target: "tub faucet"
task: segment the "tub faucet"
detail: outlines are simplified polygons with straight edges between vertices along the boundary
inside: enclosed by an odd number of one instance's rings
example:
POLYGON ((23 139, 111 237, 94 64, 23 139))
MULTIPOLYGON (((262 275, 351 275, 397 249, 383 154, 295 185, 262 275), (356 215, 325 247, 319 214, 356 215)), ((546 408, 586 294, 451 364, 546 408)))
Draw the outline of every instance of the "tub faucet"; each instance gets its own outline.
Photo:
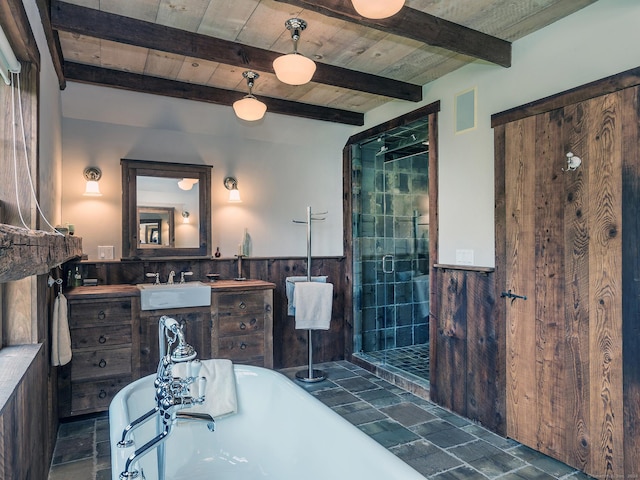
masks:
POLYGON ((158 453, 158 480, 164 480, 164 443, 178 421, 206 421, 210 432, 214 427, 214 420, 211 416, 192 413, 178 413, 183 409, 202 404, 205 400, 206 378, 199 376, 201 364, 193 347, 186 343, 182 328, 176 320, 167 316, 162 316, 159 321, 159 336, 160 358, 154 383, 155 391, 155 406, 125 427, 118 447, 126 447, 134 444, 128 437, 136 428, 152 418, 157 418, 157 435, 132 453, 127 459, 124 470, 120 475, 120 479, 124 480, 138 477, 140 472, 132 467, 142 457, 155 448, 158 453), (180 372, 174 371, 179 364, 180 372), (176 346, 172 347, 177 342, 176 346))
POLYGON ((175 271, 171 270, 169 274, 167 284, 172 285, 174 284, 175 271))

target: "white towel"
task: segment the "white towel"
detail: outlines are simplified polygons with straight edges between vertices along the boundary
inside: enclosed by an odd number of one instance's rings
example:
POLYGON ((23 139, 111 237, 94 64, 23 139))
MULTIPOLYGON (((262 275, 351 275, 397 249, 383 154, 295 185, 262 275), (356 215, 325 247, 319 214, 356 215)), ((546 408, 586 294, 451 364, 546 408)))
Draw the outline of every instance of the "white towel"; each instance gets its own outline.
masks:
POLYGON ((295 329, 316 329, 325 330, 329 329, 332 311, 333 289, 333 284, 329 283, 307 282, 297 282, 295 290, 296 291, 294 299, 295 305, 295 329))
MULTIPOLYGON (((182 410, 186 413, 202 413, 210 415, 214 419, 237 412, 237 401, 235 375, 231 360, 223 359, 210 359, 201 361, 202 365, 198 376, 207 378, 205 393, 205 403, 195 406, 182 410)), ((188 362, 176 364, 173 370, 173 376, 186 377, 186 370, 188 362)), ((191 385, 191 394, 195 394, 197 382, 191 385)))
POLYGON ((55 298, 54 305, 51 333, 52 340, 51 349, 51 362, 53 366, 59 366, 64 365, 70 362, 72 357, 70 333, 68 323, 68 317, 67 298, 61 293, 55 298))
MULTIPOLYGON (((292 277, 286 277, 285 284, 286 295, 288 304, 287 311, 287 316, 294 316, 295 314, 294 297, 295 299, 295 283, 300 282, 307 282, 307 276, 294 276, 292 277)), ((326 282, 328 276, 315 276, 311 277, 311 282, 326 282)))

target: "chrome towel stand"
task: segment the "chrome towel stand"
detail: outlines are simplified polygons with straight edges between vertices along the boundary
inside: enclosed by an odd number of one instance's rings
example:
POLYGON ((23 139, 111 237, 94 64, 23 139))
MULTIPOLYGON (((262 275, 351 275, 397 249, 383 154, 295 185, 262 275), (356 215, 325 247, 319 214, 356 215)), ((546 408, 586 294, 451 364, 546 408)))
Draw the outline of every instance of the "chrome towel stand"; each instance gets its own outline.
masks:
MULTIPOLYGON (((321 370, 313 368, 312 332, 312 330, 308 328, 308 369, 300 371, 296 373, 296 379, 300 381, 310 383, 319 382, 325 380, 327 377, 325 372, 321 370)), ((321 221, 327 219, 321 215, 325 215, 329 212, 312 213, 310 205, 307 208, 307 221, 293 220, 294 223, 303 224, 307 224, 307 282, 311 282, 311 227, 312 221, 321 221)))

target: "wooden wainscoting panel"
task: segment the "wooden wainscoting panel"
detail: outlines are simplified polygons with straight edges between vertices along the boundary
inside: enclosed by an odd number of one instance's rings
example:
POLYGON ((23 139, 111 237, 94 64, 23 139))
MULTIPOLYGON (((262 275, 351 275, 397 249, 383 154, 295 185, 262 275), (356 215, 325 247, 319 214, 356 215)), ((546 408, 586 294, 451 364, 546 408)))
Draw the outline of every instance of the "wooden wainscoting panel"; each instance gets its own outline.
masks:
POLYGON ((431 355, 432 368, 430 394, 433 401, 455 412, 467 417, 500 434, 505 434, 505 404, 504 400, 505 378, 505 367, 501 353, 504 349, 504 336, 500 331, 494 311, 496 304, 494 273, 443 267, 433 267, 434 302, 431 307, 430 326, 434 333, 431 344, 437 355, 431 355))

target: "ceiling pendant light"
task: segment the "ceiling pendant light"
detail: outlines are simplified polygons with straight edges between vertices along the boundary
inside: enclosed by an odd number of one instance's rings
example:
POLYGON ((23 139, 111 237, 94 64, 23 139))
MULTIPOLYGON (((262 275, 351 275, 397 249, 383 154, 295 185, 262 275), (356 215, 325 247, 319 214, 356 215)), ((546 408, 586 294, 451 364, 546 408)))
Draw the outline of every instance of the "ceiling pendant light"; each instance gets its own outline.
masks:
POLYGON ((297 45, 300 38, 300 32, 307 28, 307 24, 304 20, 297 18, 292 18, 285 22, 286 28, 291 31, 291 36, 293 41, 294 49, 292 53, 278 57, 273 63, 273 68, 278 79, 284 83, 291 85, 300 85, 308 83, 311 79, 316 69, 314 61, 298 53, 297 49, 297 45))
POLYGON ((374 19, 380 19, 389 17, 399 12, 402 8, 406 0, 352 0, 353 6, 357 13, 363 17, 374 19))
POLYGON ((252 93, 253 84, 255 79, 259 78, 259 74, 252 71, 246 71, 242 73, 247 82, 249 92, 250 93, 243 98, 233 103, 233 109, 238 118, 247 121, 256 121, 262 119, 267 109, 267 106, 256 98, 252 93))

